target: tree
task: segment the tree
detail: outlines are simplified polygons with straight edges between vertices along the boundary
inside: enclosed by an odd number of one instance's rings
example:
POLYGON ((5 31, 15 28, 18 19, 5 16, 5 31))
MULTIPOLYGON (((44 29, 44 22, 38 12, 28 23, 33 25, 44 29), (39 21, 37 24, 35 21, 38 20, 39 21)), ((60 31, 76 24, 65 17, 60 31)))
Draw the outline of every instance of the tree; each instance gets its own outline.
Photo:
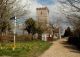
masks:
POLYGON ((68 39, 68 43, 75 45, 76 47, 80 49, 80 27, 78 27, 78 28, 74 30, 72 36, 71 35, 68 39))
POLYGON ((10 29, 10 25, 9 22, 11 17, 16 16, 17 18, 21 18, 19 17, 23 16, 28 13, 28 10, 26 9, 27 10, 23 9, 27 6, 30 6, 25 4, 23 5, 21 4, 21 0, 0 0, 0 33, 4 32, 2 31, 6 32, 4 31, 10 29))
POLYGON ((29 34, 31 33, 34 34, 36 29, 35 26, 35 21, 31 18, 29 18, 29 19, 25 21, 26 26, 25 31, 26 29, 29 34))
POLYGON ((62 3, 62 5, 64 5, 65 7, 62 8, 66 10, 63 11, 63 14, 65 14, 65 15, 73 26, 74 27, 74 30, 73 30, 73 35, 68 38, 68 42, 75 45, 76 46, 80 48, 80 6, 79 5, 80 5, 80 0, 64 0, 64 1, 60 1, 62 3), (64 11, 67 10, 67 11, 64 11), (66 6, 67 6, 67 7, 66 6), (66 8, 65 7, 66 7, 66 8))
POLYGON ((61 1, 59 0, 60 4, 61 2, 62 8, 61 6, 62 12, 67 18, 74 27, 75 29, 78 25, 79 28, 80 22, 80 5, 79 7, 80 3, 80 0, 65 0, 61 1))
POLYGON ((64 37, 68 37, 71 36, 72 33, 70 27, 69 27, 65 30, 64 37))
MULTIPOLYGON (((32 19, 34 18, 30 18, 26 20, 25 23, 25 30, 27 30, 27 31, 30 35, 31 33, 33 37, 36 33, 39 34, 37 35, 41 37, 41 35, 44 31, 44 29, 40 26, 42 25, 38 24, 35 20, 32 19)), ((32 41, 33 39, 33 38, 32 36, 32 41)))
POLYGON ((34 18, 30 18, 26 20, 25 23, 26 26, 25 31, 26 29, 29 34, 31 33, 34 34, 36 33, 41 34, 43 33, 43 29, 39 23, 37 26, 37 22, 34 20, 32 19, 34 18))

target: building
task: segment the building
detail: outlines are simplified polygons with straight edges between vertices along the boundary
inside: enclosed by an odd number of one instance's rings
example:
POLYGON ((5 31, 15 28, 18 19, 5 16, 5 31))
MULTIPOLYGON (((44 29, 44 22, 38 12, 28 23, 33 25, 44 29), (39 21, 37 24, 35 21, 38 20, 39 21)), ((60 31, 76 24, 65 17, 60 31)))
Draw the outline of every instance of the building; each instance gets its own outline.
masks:
POLYGON ((48 25, 49 23, 49 11, 47 7, 41 7, 43 8, 38 8, 36 9, 37 13, 37 17, 38 21, 37 19, 38 23, 39 25, 39 23, 43 25, 48 25))
POLYGON ((46 41, 50 41, 54 39, 53 38, 57 37, 55 38, 60 38, 59 35, 59 29, 56 25, 56 28, 53 29, 49 22, 50 21, 49 16, 49 11, 47 7, 40 7, 42 8, 38 8, 36 9, 37 15, 37 20, 38 24, 37 22, 38 26, 42 26, 41 27, 44 31, 44 33, 42 35, 42 40, 46 41), (54 37, 54 36, 55 36, 56 37, 54 37))
POLYGON ((44 31, 44 33, 42 35, 42 40, 46 41, 51 40, 52 40, 52 36, 53 32, 51 27, 50 26, 49 20, 50 22, 49 17, 49 11, 47 7, 40 7, 42 8, 38 8, 36 9, 37 15, 37 22, 39 23, 37 23, 40 27, 41 25, 41 27, 44 31))

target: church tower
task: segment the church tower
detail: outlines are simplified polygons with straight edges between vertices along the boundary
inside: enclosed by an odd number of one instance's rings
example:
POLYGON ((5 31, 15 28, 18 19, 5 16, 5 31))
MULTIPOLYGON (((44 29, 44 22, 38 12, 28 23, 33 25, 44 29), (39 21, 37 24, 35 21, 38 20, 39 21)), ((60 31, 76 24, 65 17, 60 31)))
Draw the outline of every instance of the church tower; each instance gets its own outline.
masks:
POLYGON ((37 13, 37 17, 38 21, 37 19, 38 23, 41 23, 43 25, 48 25, 49 23, 49 11, 47 7, 40 7, 42 8, 38 8, 36 9, 37 13))

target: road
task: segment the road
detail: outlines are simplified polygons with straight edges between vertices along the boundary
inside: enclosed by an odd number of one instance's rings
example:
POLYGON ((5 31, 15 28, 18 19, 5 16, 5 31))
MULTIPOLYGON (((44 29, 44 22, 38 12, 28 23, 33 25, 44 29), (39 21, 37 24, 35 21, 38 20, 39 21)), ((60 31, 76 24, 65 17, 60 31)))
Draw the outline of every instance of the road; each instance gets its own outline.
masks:
POLYGON ((38 57, 80 57, 80 52, 79 51, 75 49, 76 48, 70 45, 66 44, 66 39, 59 39, 61 40, 54 41, 51 47, 40 56, 38 57))

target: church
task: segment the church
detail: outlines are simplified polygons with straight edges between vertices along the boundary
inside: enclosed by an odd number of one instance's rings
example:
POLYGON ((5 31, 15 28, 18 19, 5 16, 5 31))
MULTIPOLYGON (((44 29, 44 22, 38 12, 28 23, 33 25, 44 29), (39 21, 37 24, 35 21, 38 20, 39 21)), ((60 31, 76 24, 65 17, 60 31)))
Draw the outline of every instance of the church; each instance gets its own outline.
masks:
POLYGON ((46 41, 50 41, 53 40, 53 39, 55 35, 58 39, 59 37, 59 29, 55 29, 57 28, 53 29, 53 28, 50 24, 49 13, 49 9, 46 7, 39 7, 41 8, 36 8, 37 18, 37 24, 40 25, 41 25, 41 27, 45 30, 43 34, 42 35, 42 40, 46 41), (57 30, 57 32, 54 31, 57 30), (56 36, 56 34, 57 34, 57 35, 56 36))

